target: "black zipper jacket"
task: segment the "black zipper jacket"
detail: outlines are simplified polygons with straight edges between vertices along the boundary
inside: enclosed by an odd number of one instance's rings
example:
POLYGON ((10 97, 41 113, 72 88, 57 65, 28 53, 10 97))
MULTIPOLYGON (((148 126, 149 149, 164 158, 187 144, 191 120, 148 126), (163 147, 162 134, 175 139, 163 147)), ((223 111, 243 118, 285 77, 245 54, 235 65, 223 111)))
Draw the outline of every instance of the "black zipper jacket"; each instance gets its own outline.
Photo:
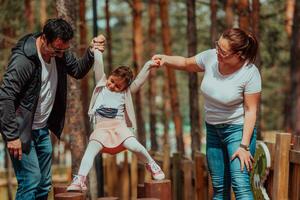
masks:
MULTIPOLYGON (((41 63, 38 57, 36 45, 36 39, 42 34, 40 33, 25 35, 16 45, 12 50, 7 69, 4 75, 0 90, 0 130, 5 141, 10 141, 20 138, 23 152, 28 153, 30 149, 32 125, 41 87, 41 63)), ((83 78, 92 66, 94 61, 93 55, 91 51, 87 50, 85 54, 82 58, 78 59, 70 52, 65 52, 62 58, 56 57, 57 75, 58 80, 56 94, 53 107, 47 122, 48 128, 59 138, 60 138, 64 124, 66 108, 67 90, 67 74, 77 79, 83 78)))

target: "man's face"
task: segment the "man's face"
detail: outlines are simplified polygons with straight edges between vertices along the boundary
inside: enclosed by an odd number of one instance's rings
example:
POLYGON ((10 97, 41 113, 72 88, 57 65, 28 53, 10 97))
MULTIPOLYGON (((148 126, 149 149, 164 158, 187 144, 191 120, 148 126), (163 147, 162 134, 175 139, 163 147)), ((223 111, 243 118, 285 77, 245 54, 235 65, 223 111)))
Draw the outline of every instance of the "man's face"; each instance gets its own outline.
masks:
POLYGON ((64 53, 65 52, 70 49, 70 43, 69 41, 65 42, 59 38, 56 39, 50 43, 44 36, 43 38, 43 46, 42 46, 44 54, 46 54, 51 57, 56 57, 54 56, 61 57, 62 57, 64 53))

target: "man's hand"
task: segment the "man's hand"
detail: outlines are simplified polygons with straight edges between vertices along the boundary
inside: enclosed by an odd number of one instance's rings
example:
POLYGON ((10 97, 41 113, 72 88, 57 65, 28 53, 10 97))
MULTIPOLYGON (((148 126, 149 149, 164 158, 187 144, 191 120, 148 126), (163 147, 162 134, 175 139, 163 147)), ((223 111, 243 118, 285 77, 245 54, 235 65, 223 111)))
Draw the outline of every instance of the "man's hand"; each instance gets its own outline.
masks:
POLYGON ((93 38, 90 44, 90 48, 93 53, 95 49, 97 49, 102 52, 104 52, 105 47, 105 43, 106 39, 104 36, 105 35, 100 34, 102 35, 98 35, 97 37, 93 38))
POLYGON ((7 147, 10 154, 15 158, 16 158, 20 160, 22 159, 22 145, 20 140, 18 137, 18 139, 10 141, 7 142, 7 147))

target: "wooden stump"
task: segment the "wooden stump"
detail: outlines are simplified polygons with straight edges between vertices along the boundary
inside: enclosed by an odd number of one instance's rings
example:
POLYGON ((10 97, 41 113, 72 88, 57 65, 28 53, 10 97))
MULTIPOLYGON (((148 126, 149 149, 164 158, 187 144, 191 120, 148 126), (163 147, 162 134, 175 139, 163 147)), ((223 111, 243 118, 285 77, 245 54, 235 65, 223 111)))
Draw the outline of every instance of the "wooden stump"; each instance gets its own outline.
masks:
POLYGON ((117 197, 102 197, 100 198, 96 199, 98 200, 119 200, 119 198, 117 197))
POLYGON ((137 198, 142 198, 146 196, 144 196, 145 194, 145 189, 144 184, 138 184, 137 189, 137 198))
POLYGON ((65 193, 60 193, 55 195, 54 200, 84 200, 86 199, 84 194, 83 193, 67 192, 65 193))
POLYGON ((170 200, 172 199, 171 188, 171 181, 169 180, 164 180, 160 181, 145 181, 144 186, 145 192, 145 196, 146 198, 153 197, 157 198, 161 200, 170 200))
POLYGON ((68 186, 65 184, 55 184, 53 187, 53 196, 55 196, 57 194, 68 192, 66 190, 68 186))
POLYGON ((137 200, 160 200, 157 198, 137 198, 137 200))

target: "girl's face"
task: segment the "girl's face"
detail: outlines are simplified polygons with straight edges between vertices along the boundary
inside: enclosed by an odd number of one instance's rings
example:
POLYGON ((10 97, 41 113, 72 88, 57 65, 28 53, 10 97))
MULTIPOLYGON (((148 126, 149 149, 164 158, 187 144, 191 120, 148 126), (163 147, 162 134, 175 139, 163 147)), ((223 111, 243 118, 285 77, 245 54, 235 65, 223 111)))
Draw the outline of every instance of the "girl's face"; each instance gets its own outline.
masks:
POLYGON ((106 86, 110 91, 115 92, 121 92, 125 90, 127 85, 124 79, 120 77, 112 75, 110 75, 106 83, 106 86))

